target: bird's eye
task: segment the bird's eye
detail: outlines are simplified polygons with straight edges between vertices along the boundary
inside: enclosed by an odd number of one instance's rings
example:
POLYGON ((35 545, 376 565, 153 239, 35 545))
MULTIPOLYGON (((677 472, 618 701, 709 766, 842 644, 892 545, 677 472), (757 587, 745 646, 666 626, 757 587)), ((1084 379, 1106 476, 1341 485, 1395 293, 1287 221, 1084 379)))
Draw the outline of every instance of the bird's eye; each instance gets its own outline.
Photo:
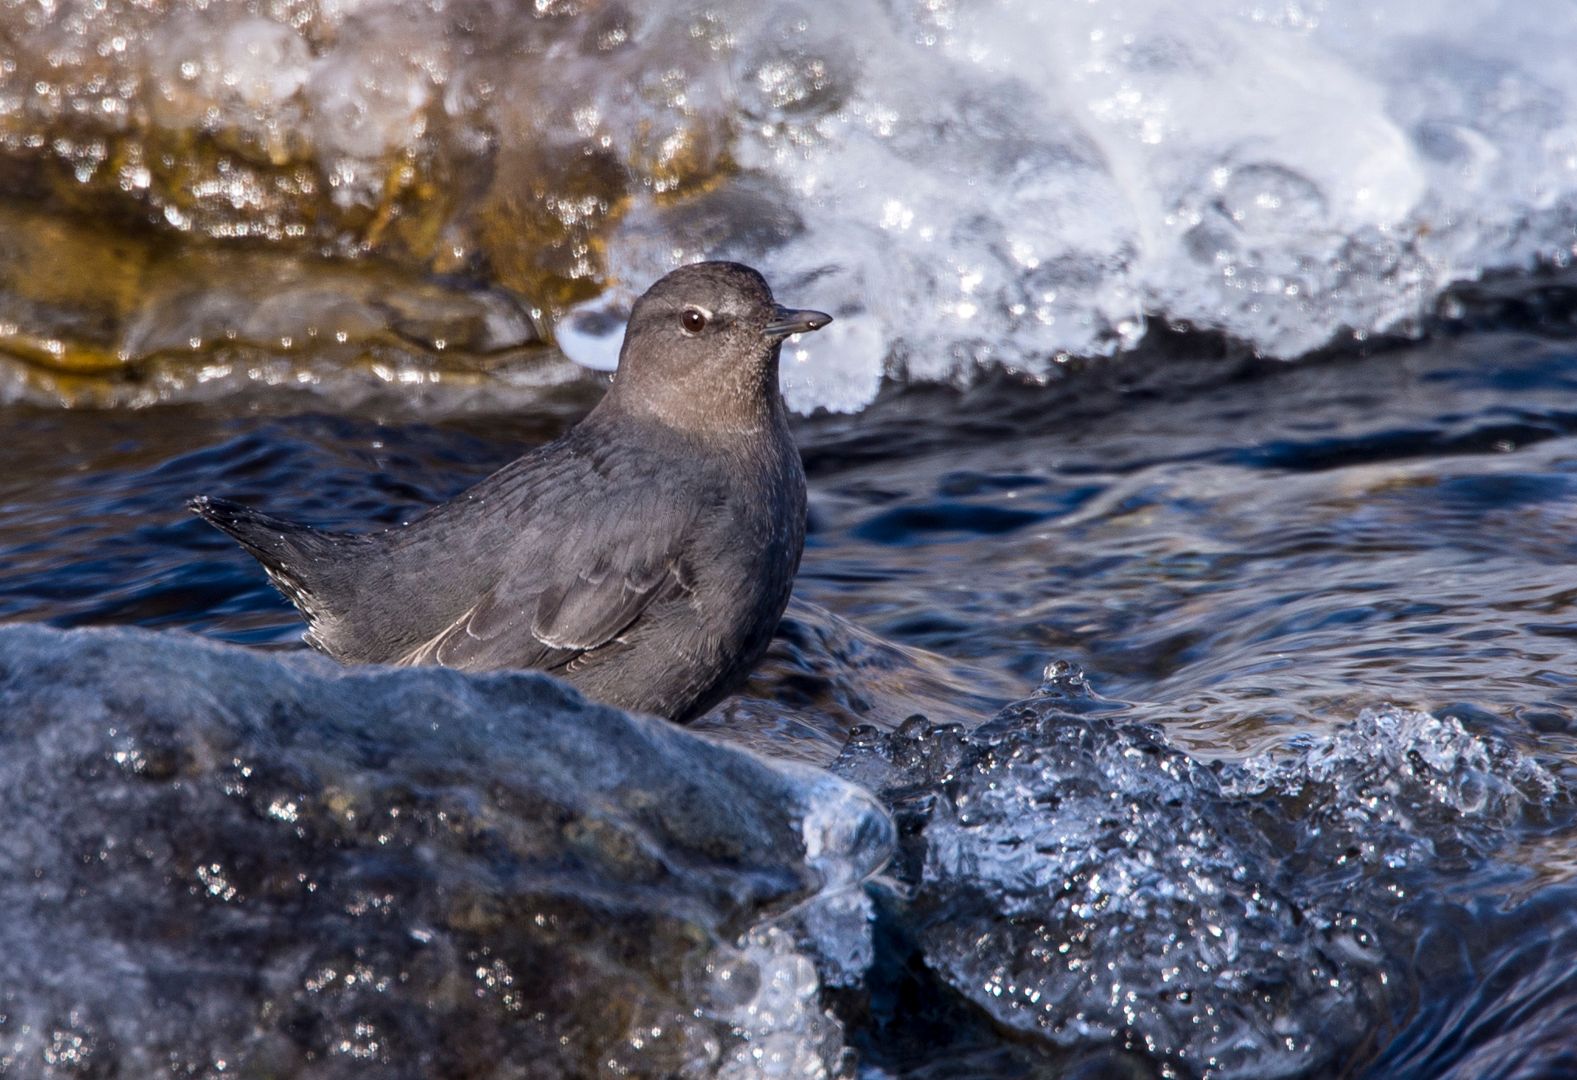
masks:
POLYGON ((692 307, 684 310, 681 316, 681 324, 685 331, 692 334, 698 333, 707 325, 708 319, 707 314, 700 310, 692 307))

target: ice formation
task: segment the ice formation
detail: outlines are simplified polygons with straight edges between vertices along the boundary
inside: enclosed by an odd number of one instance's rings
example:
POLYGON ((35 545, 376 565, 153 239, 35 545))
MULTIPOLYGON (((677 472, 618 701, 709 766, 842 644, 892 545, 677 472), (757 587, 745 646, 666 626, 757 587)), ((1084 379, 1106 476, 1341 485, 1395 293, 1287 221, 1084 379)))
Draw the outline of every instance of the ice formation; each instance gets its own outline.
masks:
POLYGON ((906 913, 930 970, 999 1024, 1068 1053, 1117 1046, 1186 1075, 1245 1078, 1323 1075, 1338 1068, 1390 1009, 1410 948, 1405 927, 1412 895, 1443 901, 1461 867, 1492 857, 1512 824, 1541 812, 1558 791, 1551 773, 1496 737, 1475 735, 1454 719, 1391 708, 1371 709, 1327 738, 1307 738, 1239 765, 1209 765, 1171 748, 1159 728, 1133 723, 1131 707, 1094 695, 1077 669, 1058 663, 1037 696, 1009 707, 975 733, 914 720, 893 734, 866 729, 852 739, 835 769, 880 793, 897 816, 901 841, 897 873, 911 889, 906 913))
POLYGON ((988 362, 1044 376, 1065 356, 1107 354, 1136 345, 1154 318, 1219 329, 1270 355, 1292 357, 1352 334, 1411 328, 1448 284, 1496 269, 1570 260, 1577 195, 1577 74, 1565 60, 1577 35, 1577 10, 1563 0, 1358 3, 1354 0, 1103 0, 1099 3, 858 0, 835 11, 794 3, 539 4, 532 12, 475 0, 314 5, 181 2, 165 7, 66 0, 7 7, 0 28, 11 46, 0 70, 0 159, 26 190, 72 205, 132 209, 160 227, 196 235, 372 252, 433 270, 477 272, 567 317, 561 340, 577 358, 606 365, 617 347, 617 320, 576 319, 582 303, 614 308, 674 263, 719 254, 759 263, 786 299, 834 312, 834 330, 788 348, 783 383, 795 408, 859 409, 884 376, 953 380, 988 362))

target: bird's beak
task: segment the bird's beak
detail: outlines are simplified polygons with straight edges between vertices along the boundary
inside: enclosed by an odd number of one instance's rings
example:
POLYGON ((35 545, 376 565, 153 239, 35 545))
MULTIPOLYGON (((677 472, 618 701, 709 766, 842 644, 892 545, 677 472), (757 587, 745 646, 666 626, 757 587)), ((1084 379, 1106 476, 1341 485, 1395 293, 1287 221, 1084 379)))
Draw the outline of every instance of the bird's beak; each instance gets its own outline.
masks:
POLYGON ((778 306, 775 311, 773 320, 765 329, 764 334, 769 340, 780 341, 792 335, 818 330, 833 321, 831 316, 823 312, 812 310, 796 310, 778 306))

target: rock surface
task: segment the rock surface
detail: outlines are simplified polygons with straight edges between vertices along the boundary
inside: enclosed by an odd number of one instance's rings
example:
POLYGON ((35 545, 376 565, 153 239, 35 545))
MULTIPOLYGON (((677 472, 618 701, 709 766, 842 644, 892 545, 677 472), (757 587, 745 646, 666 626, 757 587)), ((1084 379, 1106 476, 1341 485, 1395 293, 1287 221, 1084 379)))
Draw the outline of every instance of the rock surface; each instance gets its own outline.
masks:
MULTIPOLYGON (((842 1027, 822 1006, 815 963, 780 922, 868 934, 858 919, 806 919, 823 900, 837 911, 889 854, 891 823, 868 795, 819 771, 775 764, 663 723, 590 704, 551 679, 533 674, 469 677, 443 670, 342 669, 315 656, 272 657, 173 634, 0 627, 0 884, 0 1074, 24 1076, 286 1076, 473 1077, 830 1075, 843 1067, 842 1027)), ((823 942, 828 951, 860 956, 858 942, 823 942)))

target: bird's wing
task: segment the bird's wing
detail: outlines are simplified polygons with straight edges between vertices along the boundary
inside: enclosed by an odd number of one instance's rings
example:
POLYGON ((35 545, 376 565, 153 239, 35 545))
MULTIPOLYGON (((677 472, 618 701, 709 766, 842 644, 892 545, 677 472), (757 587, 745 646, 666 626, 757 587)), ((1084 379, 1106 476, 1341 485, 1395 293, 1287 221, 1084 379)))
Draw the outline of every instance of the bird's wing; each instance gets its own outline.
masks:
POLYGON ((607 480, 560 508, 536 504, 518 535, 503 550, 496 578, 459 617, 400 659, 405 664, 435 663, 458 668, 567 668, 590 652, 618 645, 622 635, 655 603, 684 599, 691 592, 682 560, 691 520, 662 500, 663 485, 642 481, 637 468, 615 486, 607 480))

